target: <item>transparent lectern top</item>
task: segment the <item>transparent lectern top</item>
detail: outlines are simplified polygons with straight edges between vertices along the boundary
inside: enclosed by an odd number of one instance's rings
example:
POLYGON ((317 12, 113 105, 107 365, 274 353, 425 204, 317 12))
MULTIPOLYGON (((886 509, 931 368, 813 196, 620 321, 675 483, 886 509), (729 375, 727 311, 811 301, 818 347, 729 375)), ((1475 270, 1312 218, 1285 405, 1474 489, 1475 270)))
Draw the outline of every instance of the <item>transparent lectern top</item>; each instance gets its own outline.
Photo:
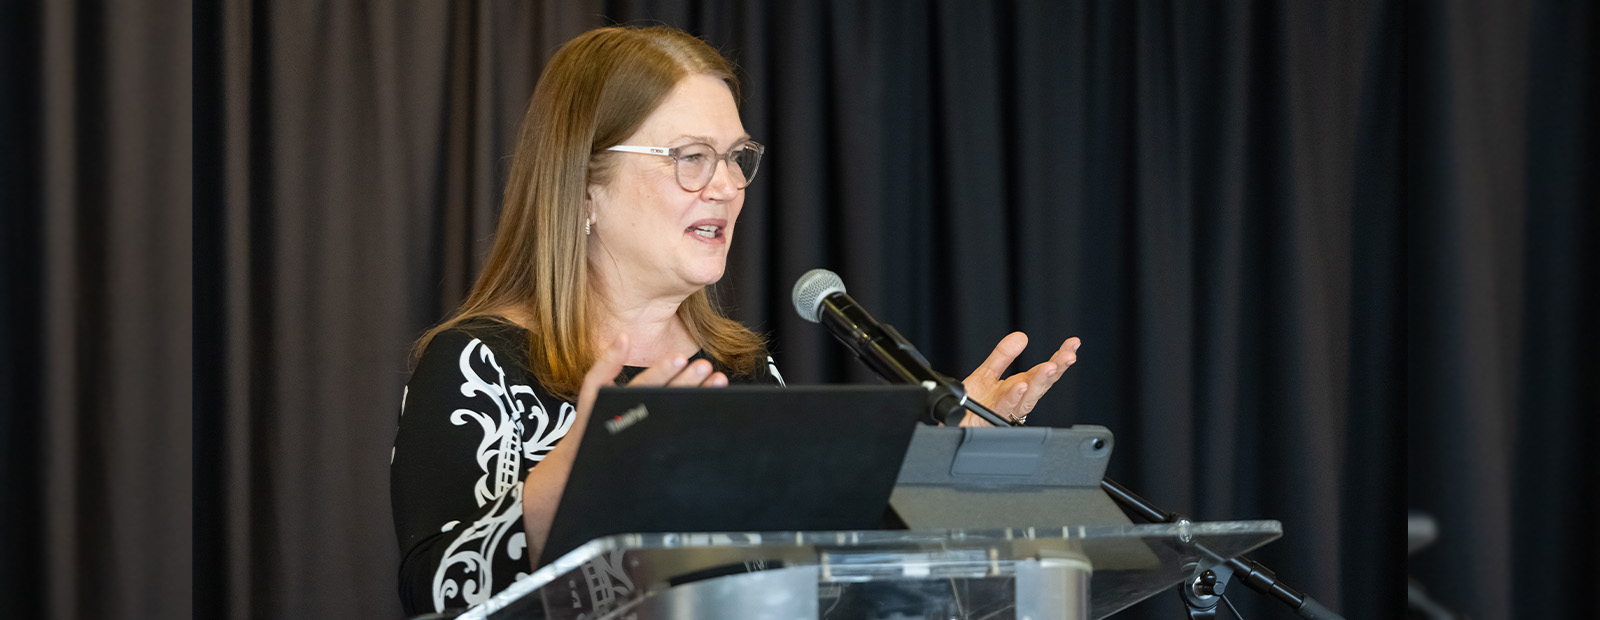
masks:
POLYGON ((615 535, 590 541, 477 605, 459 618, 491 620, 543 617, 544 599, 564 600, 580 588, 602 597, 606 608, 617 609, 689 580, 777 568, 810 567, 820 583, 837 590, 839 584, 908 584, 931 581, 1001 583, 1015 578, 1019 569, 1042 560, 1086 560, 1091 572, 1089 617, 1101 619, 1189 578, 1197 570, 1245 553, 1282 535, 1281 524, 1275 520, 972 530, 746 533, 675 533, 615 535))

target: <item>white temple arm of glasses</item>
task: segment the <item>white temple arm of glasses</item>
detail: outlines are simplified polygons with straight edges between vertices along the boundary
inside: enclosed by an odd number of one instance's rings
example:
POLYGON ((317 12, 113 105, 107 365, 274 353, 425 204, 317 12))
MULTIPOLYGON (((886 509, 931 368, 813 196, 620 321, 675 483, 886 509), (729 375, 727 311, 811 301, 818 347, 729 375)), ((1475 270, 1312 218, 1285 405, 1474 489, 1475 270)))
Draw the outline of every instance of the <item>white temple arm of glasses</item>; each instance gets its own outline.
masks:
POLYGON ((661 147, 633 146, 628 146, 621 145, 608 148, 607 151, 612 151, 637 153, 671 156, 670 149, 661 147))

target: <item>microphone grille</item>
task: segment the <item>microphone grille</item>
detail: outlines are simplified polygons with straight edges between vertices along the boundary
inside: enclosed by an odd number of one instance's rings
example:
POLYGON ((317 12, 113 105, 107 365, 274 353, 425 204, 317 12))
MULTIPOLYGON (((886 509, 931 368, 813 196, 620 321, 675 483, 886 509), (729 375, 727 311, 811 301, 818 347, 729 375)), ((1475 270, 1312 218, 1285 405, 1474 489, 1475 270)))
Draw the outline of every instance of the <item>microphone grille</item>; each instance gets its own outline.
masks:
POLYGON ((814 323, 819 321, 821 302, 828 295, 835 293, 842 293, 846 290, 839 276, 830 270, 818 268, 808 271, 797 280, 793 290, 792 296, 796 311, 804 319, 814 323))

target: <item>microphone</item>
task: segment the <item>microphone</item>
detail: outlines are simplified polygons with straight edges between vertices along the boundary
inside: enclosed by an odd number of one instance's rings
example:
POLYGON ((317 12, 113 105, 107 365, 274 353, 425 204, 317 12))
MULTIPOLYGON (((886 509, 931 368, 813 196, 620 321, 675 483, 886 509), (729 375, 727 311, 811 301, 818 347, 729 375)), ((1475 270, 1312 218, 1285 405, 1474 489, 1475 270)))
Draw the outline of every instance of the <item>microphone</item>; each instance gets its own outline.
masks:
POLYGON ((969 409, 996 426, 1016 425, 968 398, 964 386, 958 381, 934 371, 922 354, 891 326, 878 321, 848 295, 840 277, 827 269, 814 269, 804 274, 796 283, 792 295, 797 313, 807 321, 822 324, 838 339, 851 349, 862 362, 889 383, 920 385, 929 391, 930 410, 936 422, 945 423, 953 415, 969 409))

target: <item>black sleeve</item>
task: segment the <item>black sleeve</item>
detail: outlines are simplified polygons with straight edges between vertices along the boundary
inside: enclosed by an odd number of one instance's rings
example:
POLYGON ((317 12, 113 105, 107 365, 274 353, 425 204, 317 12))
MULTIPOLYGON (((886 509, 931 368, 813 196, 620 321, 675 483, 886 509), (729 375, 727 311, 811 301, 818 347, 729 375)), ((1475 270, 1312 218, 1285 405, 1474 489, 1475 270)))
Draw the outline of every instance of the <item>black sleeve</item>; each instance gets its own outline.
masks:
POLYGON ((521 358, 500 339, 450 329, 434 337, 423 354, 405 390, 391 462, 392 507, 401 556, 400 597, 408 615, 472 606, 531 572, 522 517, 521 492, 526 473, 571 428, 573 406, 547 396, 516 361, 521 358))

